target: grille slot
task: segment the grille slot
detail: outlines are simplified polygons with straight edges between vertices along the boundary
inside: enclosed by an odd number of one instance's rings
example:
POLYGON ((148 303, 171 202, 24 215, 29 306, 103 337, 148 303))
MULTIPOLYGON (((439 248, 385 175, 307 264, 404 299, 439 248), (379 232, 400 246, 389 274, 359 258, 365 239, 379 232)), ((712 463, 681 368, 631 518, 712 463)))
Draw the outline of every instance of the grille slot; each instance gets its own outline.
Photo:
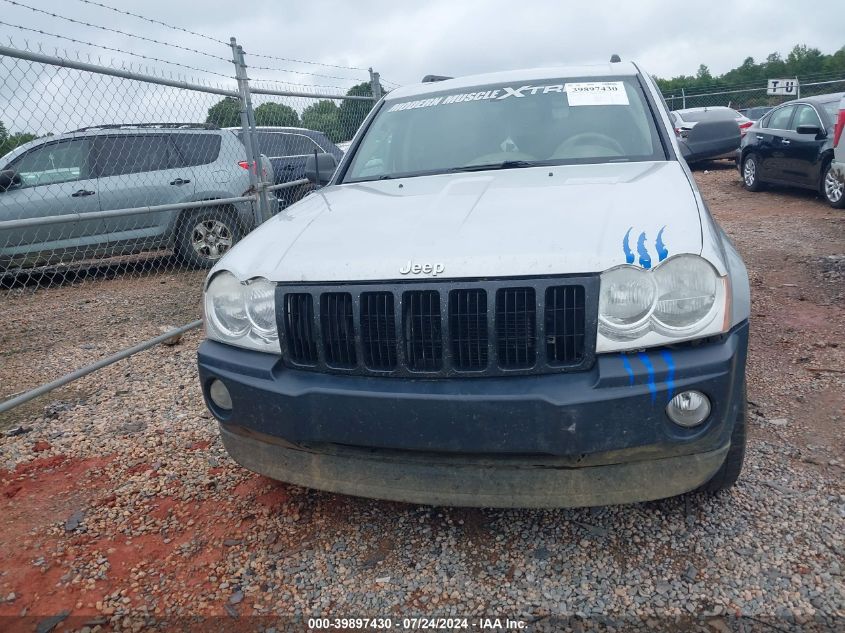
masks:
POLYGON ((440 306, 440 295, 438 291, 428 290, 405 292, 403 296, 403 329, 406 364, 411 371, 436 371, 442 368, 443 355, 442 328, 440 306))
POLYGON ((360 323, 364 365, 370 369, 384 371, 395 369, 397 365, 397 344, 394 299, 393 292, 363 292, 360 298, 360 323))
POLYGON ((303 364, 314 364, 317 360, 317 352, 313 326, 313 299, 310 294, 298 293, 290 293, 285 295, 284 302, 284 323, 289 356, 294 363, 303 364))
POLYGON ((536 363, 536 304, 534 288, 506 288, 497 290, 496 303, 496 325, 498 362, 500 367, 507 369, 530 368, 536 363))
POLYGON ((585 287, 578 285, 550 287, 546 289, 545 300, 545 340, 547 357, 549 364, 572 365, 578 364, 584 359, 585 347, 585 287))
POLYGON ((351 368, 356 366, 357 362, 355 344, 352 295, 348 293, 323 293, 320 298, 321 305, 320 310, 321 332, 325 361, 327 365, 342 368, 351 368))
POLYGON ((594 364, 600 276, 588 275, 507 279, 382 281, 361 283, 279 284, 276 293, 276 310, 282 345, 282 359, 290 368, 328 373, 386 378, 401 377, 424 380, 457 377, 505 376, 585 371, 594 364))
POLYGON ((486 369, 488 365, 487 292, 481 289, 461 289, 451 291, 449 295, 449 333, 453 368, 462 371, 476 371, 486 369))

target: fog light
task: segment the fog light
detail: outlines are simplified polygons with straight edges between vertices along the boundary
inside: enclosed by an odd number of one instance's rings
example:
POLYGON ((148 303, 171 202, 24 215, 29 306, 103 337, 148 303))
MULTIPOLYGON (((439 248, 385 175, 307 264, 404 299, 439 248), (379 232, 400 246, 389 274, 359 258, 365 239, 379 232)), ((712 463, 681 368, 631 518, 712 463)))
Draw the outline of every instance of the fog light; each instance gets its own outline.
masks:
POLYGON ((232 409, 232 402, 230 394, 224 383, 218 379, 214 379, 209 388, 209 397, 213 404, 222 410, 228 411, 232 409))
POLYGON ((705 421, 710 414, 711 408, 710 402, 706 395, 698 391, 691 390, 682 392, 673 398, 667 406, 666 411, 670 419, 675 423, 681 426, 688 428, 696 426, 705 421))

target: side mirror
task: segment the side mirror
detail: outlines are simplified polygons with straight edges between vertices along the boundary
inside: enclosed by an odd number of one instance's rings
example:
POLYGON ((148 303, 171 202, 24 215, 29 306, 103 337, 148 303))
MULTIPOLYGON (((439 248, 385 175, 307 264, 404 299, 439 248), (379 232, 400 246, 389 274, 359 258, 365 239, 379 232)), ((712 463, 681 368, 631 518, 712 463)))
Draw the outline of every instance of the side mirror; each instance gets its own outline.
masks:
POLYGON ((19 186, 23 183, 19 174, 13 170, 4 170, 0 172, 0 192, 4 192, 14 187, 19 186))
POLYGON ((798 134, 815 135, 815 136, 822 135, 823 131, 819 126, 813 125, 799 125, 796 130, 798 134))
POLYGON ((337 162, 335 158, 332 154, 324 153, 316 153, 308 156, 305 165, 305 177, 312 183, 319 186, 328 184, 337 166, 337 162))

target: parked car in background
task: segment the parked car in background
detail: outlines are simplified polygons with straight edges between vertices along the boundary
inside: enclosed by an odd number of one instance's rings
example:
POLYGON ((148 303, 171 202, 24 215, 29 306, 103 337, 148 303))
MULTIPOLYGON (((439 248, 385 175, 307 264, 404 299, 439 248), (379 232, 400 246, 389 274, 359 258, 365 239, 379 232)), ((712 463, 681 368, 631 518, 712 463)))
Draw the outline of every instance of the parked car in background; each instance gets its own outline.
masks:
POLYGON ((744 136, 747 130, 753 123, 751 119, 742 114, 738 111, 728 107, 722 106, 715 106, 711 107, 706 107, 682 109, 672 111, 671 114, 676 133, 680 138, 684 138, 688 133, 698 122, 728 119, 733 119, 739 127, 741 136, 744 136))
POLYGON ((742 109, 736 111, 753 121, 757 121, 773 109, 773 106, 758 106, 742 109))
MULTIPOLYGON (((0 220, 28 219, 67 215, 67 221, 5 230, 0 238, 0 270, 171 248, 188 265, 209 268, 255 225, 253 203, 247 202, 197 208, 149 211, 77 220, 77 214, 239 197, 250 188, 249 174, 238 165, 247 157, 243 145, 233 133, 199 124, 119 124, 85 128, 69 133, 40 138, 19 147, 0 159, 0 220)), ((266 161, 264 171, 273 169, 266 161)))
MULTIPOLYGON (((344 153, 322 132, 303 128, 291 127, 259 126, 257 130, 258 150, 267 156, 273 166, 274 176, 274 184, 281 184, 305 178, 305 161, 316 152, 332 154, 339 163, 344 153)), ((312 188, 309 184, 296 187, 276 190, 276 195, 281 209, 301 199, 312 188)), ((229 128, 242 139, 242 128, 229 128)), ((247 169, 248 163, 244 162, 243 167, 247 169)))
POLYGON ((845 139, 845 107, 845 96, 844 94, 839 104, 839 109, 834 129, 834 139, 833 141, 834 147, 833 173, 840 183, 845 182, 845 139))
POLYGON ((344 141, 336 144, 339 149, 344 153, 346 153, 349 149, 351 147, 352 141, 344 141))
POLYGON ((797 186, 819 191, 832 207, 845 208, 845 186, 833 167, 834 145, 842 144, 840 127, 838 140, 836 135, 844 93, 833 93, 790 101, 774 109, 753 126, 741 143, 738 164, 744 187, 751 191, 759 191, 768 183, 797 186))

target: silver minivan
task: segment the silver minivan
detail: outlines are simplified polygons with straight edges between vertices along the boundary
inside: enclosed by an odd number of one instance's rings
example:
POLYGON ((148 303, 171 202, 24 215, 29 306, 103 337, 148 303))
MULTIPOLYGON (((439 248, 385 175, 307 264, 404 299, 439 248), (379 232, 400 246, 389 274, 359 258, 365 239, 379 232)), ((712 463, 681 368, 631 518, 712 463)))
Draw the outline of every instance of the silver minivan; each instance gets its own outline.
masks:
MULTIPOLYGON (((234 133, 201 125, 169 124, 138 124, 86 128, 69 133, 39 138, 13 150, 0 160, 0 221, 67 215, 67 221, 0 230, 0 269, 11 269, 76 261, 83 259, 169 249, 190 266, 210 267, 255 225, 252 202, 165 211, 138 209, 138 213, 86 216, 94 212, 185 203, 243 196, 250 188, 249 172, 242 167, 247 151, 234 133)), ((262 169, 272 169, 268 161, 262 169)))

